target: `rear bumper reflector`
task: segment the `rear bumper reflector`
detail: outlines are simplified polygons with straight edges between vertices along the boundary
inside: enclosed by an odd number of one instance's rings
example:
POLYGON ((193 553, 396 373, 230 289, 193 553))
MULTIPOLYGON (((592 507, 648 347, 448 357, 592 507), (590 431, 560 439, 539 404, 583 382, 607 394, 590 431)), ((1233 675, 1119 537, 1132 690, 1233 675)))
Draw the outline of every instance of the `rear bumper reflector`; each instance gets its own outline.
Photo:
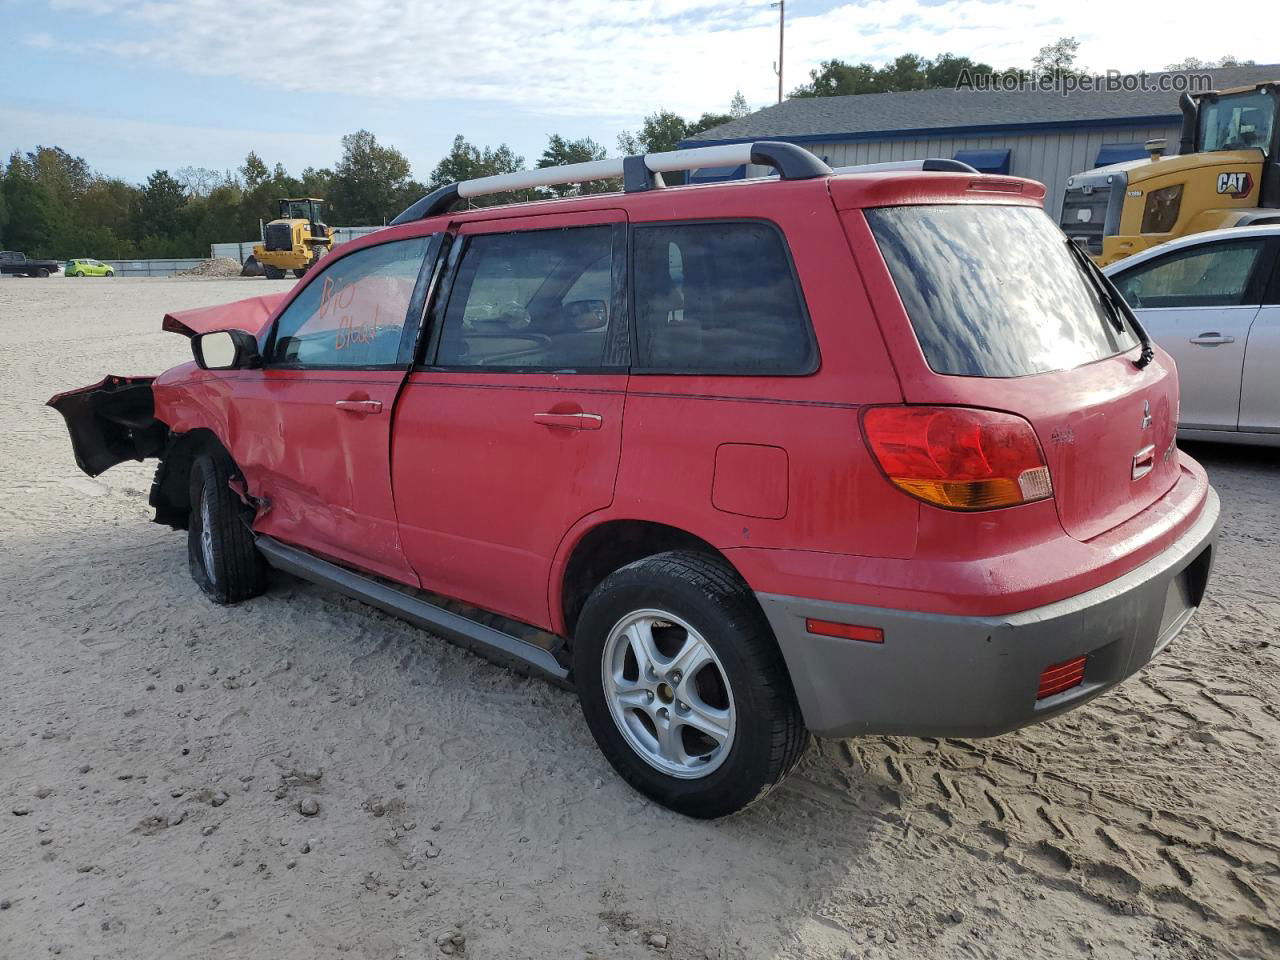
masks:
POLYGON ((1042 700, 1078 686, 1083 682, 1086 664, 1088 659, 1087 654, 1045 668, 1040 677, 1037 700, 1042 700))
POLYGON ((806 631, 811 634, 878 644, 882 644, 884 640, 883 632, 880 628, 847 624, 811 618, 805 618, 806 631))

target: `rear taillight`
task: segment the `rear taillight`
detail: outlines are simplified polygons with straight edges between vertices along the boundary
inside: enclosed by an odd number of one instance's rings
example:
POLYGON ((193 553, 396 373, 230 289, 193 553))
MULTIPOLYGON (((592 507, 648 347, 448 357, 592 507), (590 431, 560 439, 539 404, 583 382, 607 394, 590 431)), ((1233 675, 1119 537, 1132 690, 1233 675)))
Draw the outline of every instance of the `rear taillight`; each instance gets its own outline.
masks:
POLYGON ((888 479, 904 491, 928 503, 954 510, 984 510, 1038 501, 1052 496, 1051 478, 1032 425, 1020 417, 996 411, 958 407, 886 406, 867 408, 862 419, 866 441, 888 479))
POLYGON ((1037 695, 1037 700, 1042 700, 1083 684, 1087 655, 1078 657, 1045 668, 1041 675, 1037 695))

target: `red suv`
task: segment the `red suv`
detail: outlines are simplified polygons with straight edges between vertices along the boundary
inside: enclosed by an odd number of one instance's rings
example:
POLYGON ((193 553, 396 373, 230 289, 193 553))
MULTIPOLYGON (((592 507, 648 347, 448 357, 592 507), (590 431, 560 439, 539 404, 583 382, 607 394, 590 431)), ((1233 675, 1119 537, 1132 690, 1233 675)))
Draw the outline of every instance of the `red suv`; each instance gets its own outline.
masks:
POLYGON ((321 582, 506 662, 574 684, 598 745, 628 783, 669 807, 700 818, 728 814, 761 797, 797 763, 810 735, 998 735, 1077 706, 1137 671, 1181 630, 1201 601, 1210 571, 1220 507, 1201 467, 1176 449, 1177 372, 1098 271, 1042 211, 1043 186, 932 160, 908 169, 836 171, 792 144, 756 143, 605 161, 457 183, 422 199, 386 229, 340 247, 287 293, 165 316, 164 328, 191 337, 195 360, 154 377, 115 377, 49 401, 66 417, 79 465, 92 476, 127 458, 160 457, 151 497, 159 522, 188 531, 191 574, 213 601, 232 604, 263 592, 268 566, 321 582), (460 198, 621 176, 622 192, 455 211, 460 198), (666 187, 663 172, 745 163, 773 168, 775 175, 736 183, 666 187))

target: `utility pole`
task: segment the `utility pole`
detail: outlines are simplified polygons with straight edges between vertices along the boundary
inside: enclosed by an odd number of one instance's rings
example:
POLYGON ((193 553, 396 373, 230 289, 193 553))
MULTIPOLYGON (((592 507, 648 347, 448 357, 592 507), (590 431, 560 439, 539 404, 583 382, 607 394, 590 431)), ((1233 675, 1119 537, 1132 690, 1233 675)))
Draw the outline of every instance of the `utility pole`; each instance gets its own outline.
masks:
POLYGON ((784 47, 785 15, 785 0, 777 0, 777 2, 771 3, 770 8, 779 8, 779 53, 777 63, 773 66, 778 78, 778 103, 783 102, 783 69, 784 47))

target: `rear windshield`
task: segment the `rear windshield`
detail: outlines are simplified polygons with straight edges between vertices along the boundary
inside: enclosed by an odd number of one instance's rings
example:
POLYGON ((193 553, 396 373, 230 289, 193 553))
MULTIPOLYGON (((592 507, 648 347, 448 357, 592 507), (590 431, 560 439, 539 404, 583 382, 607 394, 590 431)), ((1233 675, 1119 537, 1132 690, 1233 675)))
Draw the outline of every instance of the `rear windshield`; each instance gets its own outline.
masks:
POLYGON ((940 374, 996 378, 1016 377, 1072 368, 1126 351, 1138 342, 1127 326, 1119 332, 1083 270, 1067 248, 1065 237, 1039 207, 952 204, 876 208, 865 212, 931 369, 940 374))

